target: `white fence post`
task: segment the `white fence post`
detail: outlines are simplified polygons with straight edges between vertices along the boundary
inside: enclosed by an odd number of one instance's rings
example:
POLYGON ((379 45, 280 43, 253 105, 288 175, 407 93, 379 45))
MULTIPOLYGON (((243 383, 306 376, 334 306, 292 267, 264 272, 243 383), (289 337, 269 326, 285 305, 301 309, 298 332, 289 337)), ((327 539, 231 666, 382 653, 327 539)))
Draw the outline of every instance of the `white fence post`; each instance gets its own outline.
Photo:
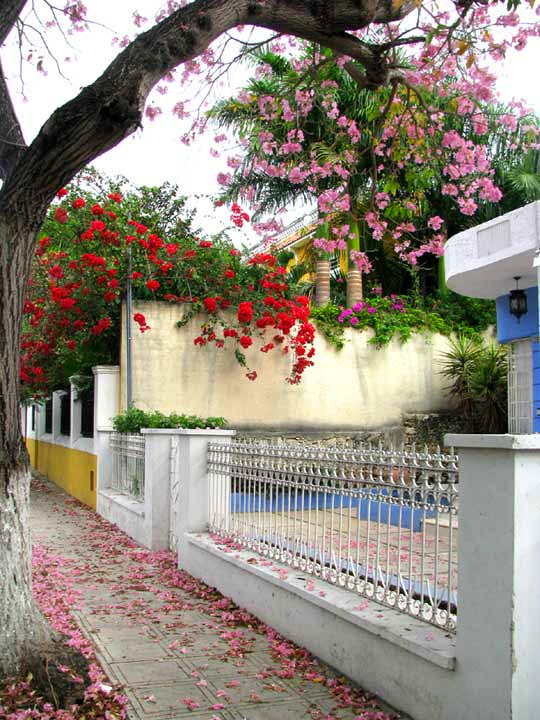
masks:
POLYGON ((170 530, 176 536, 179 553, 182 547, 182 537, 185 532, 207 531, 208 515, 208 483, 206 473, 206 458, 208 441, 224 442, 229 440, 235 431, 168 429, 142 429, 141 433, 145 436, 145 466, 144 511, 145 545, 153 550, 168 548, 170 530), (171 491, 172 472, 179 484, 176 512, 170 513, 171 491), (177 439, 175 467, 171 466, 171 443, 173 438, 177 439), (169 527, 171 517, 176 517, 177 528, 169 527))
POLYGON ((72 381, 79 376, 75 376, 75 378, 70 377, 70 401, 71 405, 70 416, 70 434, 71 444, 73 445, 81 438, 81 403, 79 399, 77 385, 72 381))
POLYGON ((170 450, 171 436, 177 431, 170 429, 142 429, 141 432, 145 439, 144 482, 144 522, 146 541, 145 545, 152 550, 167 549, 169 541, 170 495, 170 450))
POLYGON ((109 487, 111 468, 111 454, 109 446, 109 437, 112 430, 112 418, 119 413, 119 366, 97 366, 92 368, 94 376, 94 451, 97 456, 97 480, 96 484, 97 492, 97 513, 102 514, 102 509, 100 501, 100 491, 109 487))
POLYGON ((176 536, 178 549, 179 567, 195 575, 200 577, 200 570, 190 562, 190 556, 189 545, 186 539, 186 533, 207 532, 209 519, 209 481, 207 473, 207 450, 209 442, 220 443, 229 443, 236 432, 232 430, 178 430, 177 472, 179 481, 176 536))
POLYGON ((535 720, 539 717, 540 699, 540 654, 538 650, 540 635, 540 435, 446 435, 445 442, 458 450, 460 471, 458 624, 456 672, 462 675, 463 704, 471 710, 470 717, 503 720, 535 720))
POLYGON ((66 393, 63 389, 58 391, 53 391, 52 396, 52 430, 53 442, 57 443, 58 439, 61 435, 60 428, 61 430, 61 399, 66 393))

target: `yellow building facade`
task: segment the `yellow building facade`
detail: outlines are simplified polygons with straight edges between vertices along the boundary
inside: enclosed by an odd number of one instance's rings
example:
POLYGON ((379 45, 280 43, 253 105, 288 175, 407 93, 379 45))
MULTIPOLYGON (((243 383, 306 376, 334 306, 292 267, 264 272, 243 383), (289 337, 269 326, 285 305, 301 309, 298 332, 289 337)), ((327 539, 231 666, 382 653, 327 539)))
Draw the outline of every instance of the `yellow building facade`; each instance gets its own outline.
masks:
POLYGON ((97 457, 93 452, 93 438, 85 438, 72 441, 70 436, 58 435, 43 432, 44 422, 42 417, 44 410, 42 406, 34 406, 34 410, 28 409, 28 413, 32 412, 34 417, 34 430, 29 426, 31 422, 26 422, 27 417, 23 417, 23 426, 25 430, 25 440, 29 455, 32 468, 45 476, 72 496, 92 508, 96 509, 97 457))

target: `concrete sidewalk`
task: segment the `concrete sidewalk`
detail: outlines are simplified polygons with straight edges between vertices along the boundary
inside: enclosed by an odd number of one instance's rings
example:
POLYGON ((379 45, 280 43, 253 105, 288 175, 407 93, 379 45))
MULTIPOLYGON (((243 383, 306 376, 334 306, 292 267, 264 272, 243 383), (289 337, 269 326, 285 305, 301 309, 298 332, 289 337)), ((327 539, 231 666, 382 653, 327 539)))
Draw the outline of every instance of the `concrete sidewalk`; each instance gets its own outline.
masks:
POLYGON ((374 698, 337 675, 302 649, 292 644, 214 591, 176 568, 172 554, 167 552, 152 553, 138 546, 116 528, 48 482, 38 478, 32 488, 31 519, 34 542, 65 559, 65 577, 79 597, 79 606, 74 612, 83 631, 93 644, 103 668, 114 684, 122 685, 130 701, 129 715, 132 720, 146 718, 156 720, 188 717, 197 720, 383 720, 405 717, 392 712, 374 698))

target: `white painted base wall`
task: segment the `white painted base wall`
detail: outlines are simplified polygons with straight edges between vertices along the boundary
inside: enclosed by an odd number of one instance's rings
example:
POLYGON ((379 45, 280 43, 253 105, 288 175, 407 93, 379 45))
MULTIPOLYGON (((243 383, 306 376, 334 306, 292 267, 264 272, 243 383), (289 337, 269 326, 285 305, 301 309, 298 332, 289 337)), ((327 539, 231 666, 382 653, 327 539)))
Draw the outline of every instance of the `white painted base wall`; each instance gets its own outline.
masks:
POLYGON ((98 490, 96 501, 96 510, 98 514, 110 522, 114 524, 134 540, 145 547, 150 547, 149 542, 151 539, 145 525, 145 520, 144 503, 132 500, 109 489, 104 490, 98 490))

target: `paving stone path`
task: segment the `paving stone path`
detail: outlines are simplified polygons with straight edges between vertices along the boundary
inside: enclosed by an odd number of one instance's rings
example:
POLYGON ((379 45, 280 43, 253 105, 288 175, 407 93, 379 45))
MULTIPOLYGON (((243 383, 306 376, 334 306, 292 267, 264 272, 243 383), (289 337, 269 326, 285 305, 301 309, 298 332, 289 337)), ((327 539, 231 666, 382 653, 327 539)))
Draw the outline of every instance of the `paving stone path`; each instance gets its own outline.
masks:
POLYGON ((403 717, 347 681, 216 592, 176 568, 172 554, 167 552, 150 552, 138 546, 119 530, 45 480, 38 478, 33 481, 31 516, 34 543, 60 559, 58 564, 72 595, 77 598, 76 617, 83 632, 95 647, 99 661, 113 684, 122 685, 129 700, 128 712, 131 719, 161 720, 187 717, 197 720, 385 720, 403 717))

